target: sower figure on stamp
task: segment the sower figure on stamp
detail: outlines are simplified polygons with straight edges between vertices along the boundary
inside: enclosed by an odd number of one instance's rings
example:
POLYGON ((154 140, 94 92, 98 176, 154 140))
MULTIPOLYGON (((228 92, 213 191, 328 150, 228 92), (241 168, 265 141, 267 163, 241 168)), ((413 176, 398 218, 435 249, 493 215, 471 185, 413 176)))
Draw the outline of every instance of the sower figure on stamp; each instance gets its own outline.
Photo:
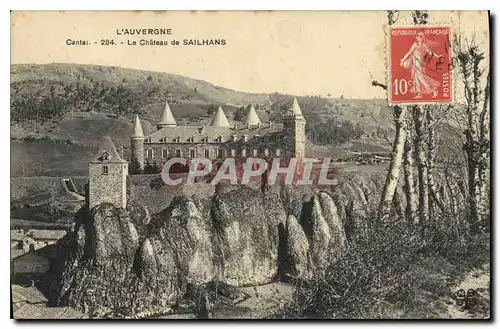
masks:
POLYGON ((415 95, 414 99, 421 99, 423 94, 431 94, 434 99, 438 94, 438 87, 440 86, 440 82, 428 75, 425 71, 425 67, 433 57, 441 57, 433 52, 430 48, 439 45, 435 42, 430 40, 426 40, 423 32, 418 32, 416 36, 416 40, 412 45, 410 49, 401 60, 400 65, 404 68, 411 70, 411 86, 410 91, 415 95))

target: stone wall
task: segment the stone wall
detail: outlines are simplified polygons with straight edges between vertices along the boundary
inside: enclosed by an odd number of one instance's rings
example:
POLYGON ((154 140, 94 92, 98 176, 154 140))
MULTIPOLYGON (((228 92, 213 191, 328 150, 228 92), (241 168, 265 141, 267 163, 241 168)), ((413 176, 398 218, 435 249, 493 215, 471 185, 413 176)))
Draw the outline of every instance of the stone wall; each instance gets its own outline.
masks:
POLYGON ((90 209, 102 203, 109 203, 119 208, 126 208, 126 177, 128 174, 128 163, 109 163, 105 164, 91 163, 89 165, 89 207, 90 209), (103 166, 107 166, 108 170, 107 174, 103 173, 103 166))

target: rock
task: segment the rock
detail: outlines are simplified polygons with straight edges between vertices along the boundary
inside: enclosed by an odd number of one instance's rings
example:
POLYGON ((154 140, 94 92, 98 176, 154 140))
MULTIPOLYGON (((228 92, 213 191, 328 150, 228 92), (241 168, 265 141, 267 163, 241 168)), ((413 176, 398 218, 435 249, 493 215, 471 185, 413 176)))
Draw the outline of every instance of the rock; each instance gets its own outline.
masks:
POLYGON ((61 266, 54 268, 51 275, 54 279, 50 299, 55 305, 69 305, 90 314, 106 314, 113 317, 131 316, 165 311, 184 300, 190 286, 205 285, 212 282, 238 287, 267 284, 287 275, 300 278, 308 278, 337 257, 342 250, 346 240, 339 208, 328 193, 315 191, 307 187, 290 189, 283 187, 270 186, 263 191, 257 187, 241 186, 226 193, 220 190, 209 197, 196 198, 183 195, 174 196, 168 207, 150 217, 147 208, 131 204, 127 210, 119 209, 107 204, 99 205, 90 212, 82 210, 75 220, 75 229, 65 237, 66 250, 60 261, 61 266))
POLYGON ((310 251, 314 269, 323 270, 327 263, 329 256, 329 248, 331 237, 332 239, 330 228, 323 215, 323 211, 321 206, 319 197, 315 196, 313 199, 313 205, 310 220, 311 231, 310 242, 310 251))
POLYGON ((287 219, 285 228, 286 236, 286 261, 288 274, 293 277, 305 279, 310 277, 309 266, 309 259, 308 255, 309 247, 309 242, 302 228, 294 216, 290 215, 287 219))

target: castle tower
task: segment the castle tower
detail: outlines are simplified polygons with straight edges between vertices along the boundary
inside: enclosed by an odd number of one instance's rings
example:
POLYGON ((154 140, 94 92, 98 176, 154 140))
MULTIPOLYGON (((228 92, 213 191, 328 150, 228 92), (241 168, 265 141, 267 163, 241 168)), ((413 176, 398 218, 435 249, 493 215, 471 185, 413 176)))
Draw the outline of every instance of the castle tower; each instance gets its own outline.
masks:
POLYGON ((291 157, 300 158, 304 157, 305 155, 306 134, 305 132, 306 122, 296 98, 295 97, 292 106, 284 117, 284 125, 287 131, 291 136, 290 143, 288 146, 291 157))
POLYGON ((253 126, 257 126, 262 123, 256 112, 256 111, 252 104, 247 114, 245 121, 245 123, 248 127, 253 126))
POLYGON ((210 126, 223 127, 230 127, 229 121, 228 120, 223 111, 221 106, 219 106, 218 109, 214 115, 210 124, 210 126))
POLYGON ((168 102, 165 102, 165 106, 162 114, 158 123, 157 124, 157 129, 159 130, 166 127, 175 127, 177 124, 169 105, 168 102))
POLYGON ((144 136, 141 124, 138 115, 136 115, 133 128, 133 132, 131 138, 131 158, 130 156, 131 165, 135 170, 139 171, 143 171, 144 167, 144 136))
POLYGON ((120 157, 110 137, 105 137, 99 148, 99 151, 93 160, 89 161, 89 174, 88 205, 90 210, 96 206, 103 203, 109 203, 119 208, 125 208, 127 203, 126 196, 126 183, 128 172, 128 163, 120 157))

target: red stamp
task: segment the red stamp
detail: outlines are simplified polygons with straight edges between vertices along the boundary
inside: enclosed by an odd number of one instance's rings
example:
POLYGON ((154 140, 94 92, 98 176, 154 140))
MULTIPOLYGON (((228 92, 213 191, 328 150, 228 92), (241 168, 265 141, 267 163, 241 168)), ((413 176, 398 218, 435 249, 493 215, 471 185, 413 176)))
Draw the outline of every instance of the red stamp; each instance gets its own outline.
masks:
POLYGON ((388 86, 389 104, 439 103, 451 103, 453 94, 452 83, 452 63, 450 43, 451 32, 449 27, 416 27, 394 28, 390 29, 389 44, 389 63, 388 69, 389 73, 388 86))

